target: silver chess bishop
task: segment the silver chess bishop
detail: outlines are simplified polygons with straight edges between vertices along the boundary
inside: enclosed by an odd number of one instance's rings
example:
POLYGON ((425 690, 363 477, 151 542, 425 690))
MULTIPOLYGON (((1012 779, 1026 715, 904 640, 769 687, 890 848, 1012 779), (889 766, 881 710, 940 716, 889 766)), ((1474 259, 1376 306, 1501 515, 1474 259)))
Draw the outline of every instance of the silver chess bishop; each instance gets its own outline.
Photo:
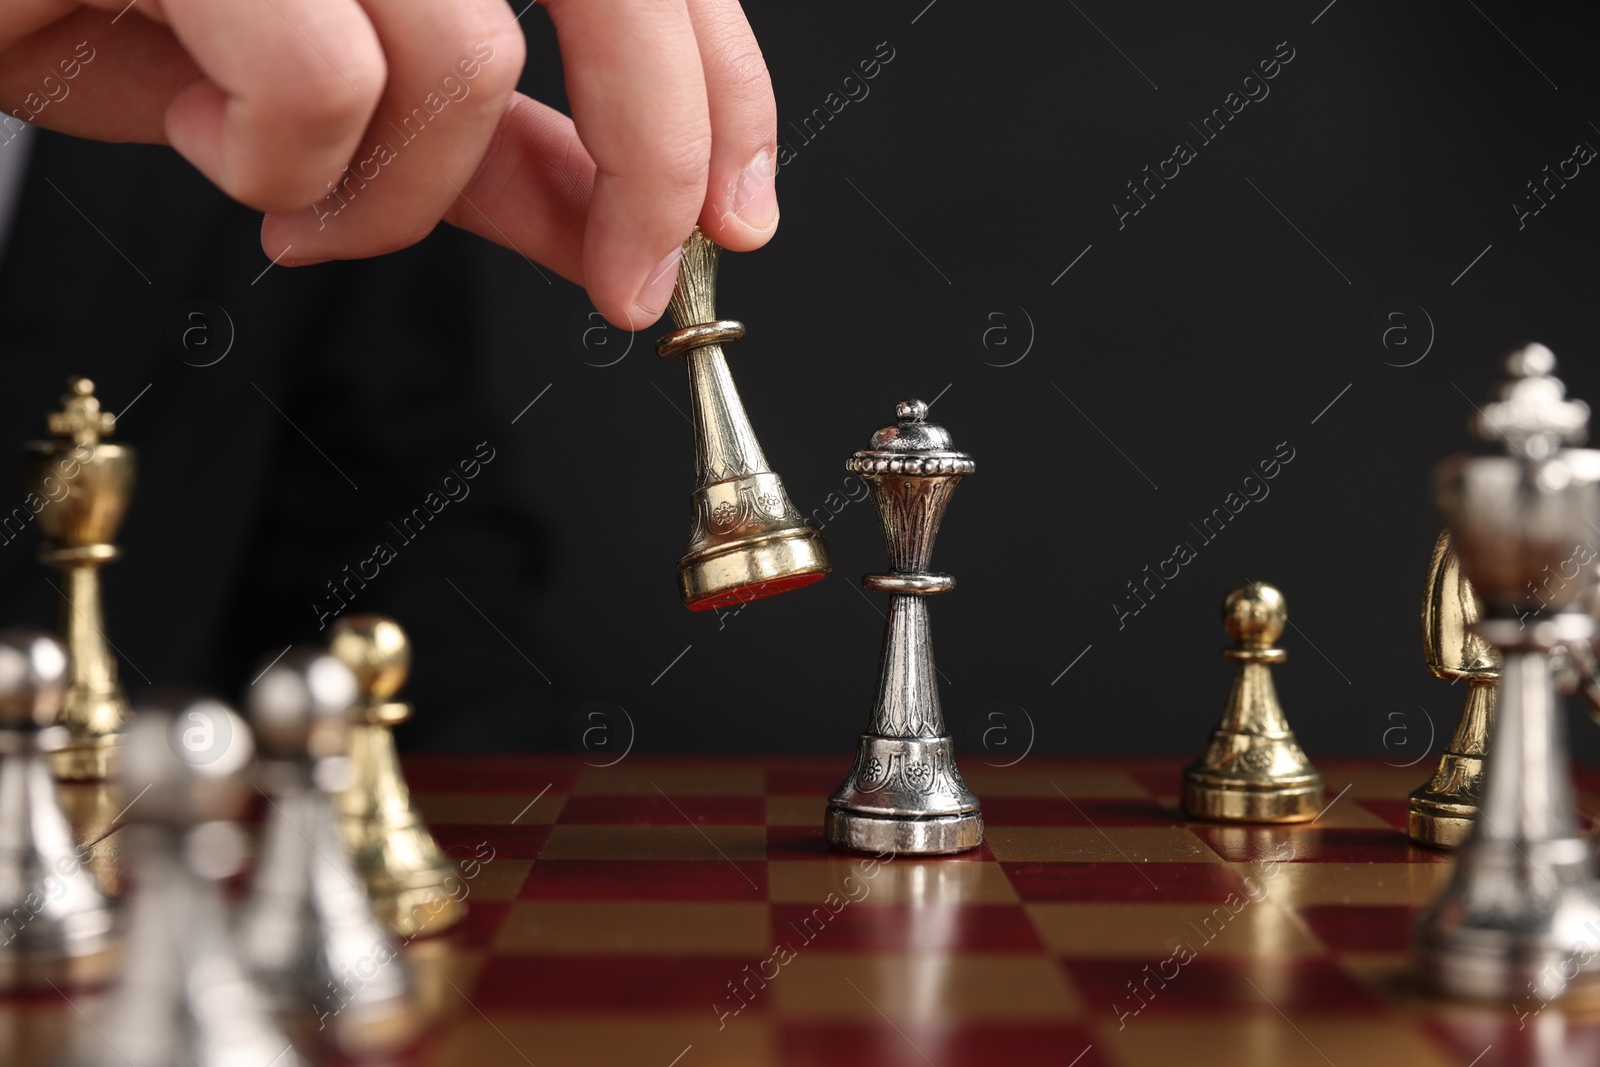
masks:
POLYGON ((1476 435, 1505 449, 1505 455, 1448 458, 1437 470, 1438 498, 1464 573, 1483 601, 1483 616, 1468 629, 1498 650, 1501 660, 1499 701, 1476 820, 1460 849, 1452 882, 1418 923, 1416 945, 1422 976, 1443 993, 1464 998, 1553 998, 1575 983, 1591 985, 1600 969, 1600 905, 1590 847, 1576 829, 1563 708, 1557 682, 1572 674, 1571 664, 1590 662, 1597 621, 1582 608, 1585 582, 1553 581, 1600 517, 1600 450, 1573 448, 1586 437, 1589 409, 1581 402, 1566 399, 1549 349, 1534 343, 1509 354, 1505 365, 1510 379, 1476 417, 1476 435))
POLYGON ((825 836, 834 846, 877 853, 940 854, 974 849, 983 841, 983 822, 977 798, 969 791, 956 768, 952 739, 946 731, 937 686, 926 597, 953 589, 955 578, 929 570, 932 547, 946 506, 962 478, 976 469, 972 456, 955 450, 949 432, 927 420, 928 404, 912 399, 897 406, 897 421, 875 432, 868 449, 856 452, 845 465, 867 483, 880 515, 892 565, 888 573, 867 575, 862 580, 866 589, 891 594, 881 662, 878 693, 867 731, 860 736, 855 762, 847 779, 830 797, 825 818, 825 836))

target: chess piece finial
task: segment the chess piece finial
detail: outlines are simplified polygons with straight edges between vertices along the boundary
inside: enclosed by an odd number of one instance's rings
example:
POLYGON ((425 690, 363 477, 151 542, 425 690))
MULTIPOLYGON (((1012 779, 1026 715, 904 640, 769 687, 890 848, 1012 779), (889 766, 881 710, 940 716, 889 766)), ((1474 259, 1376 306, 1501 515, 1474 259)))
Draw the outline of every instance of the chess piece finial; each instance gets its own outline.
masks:
POLYGON ((48 756, 55 775, 62 780, 98 780, 111 774, 119 730, 128 713, 127 700, 117 679, 116 663, 104 634, 99 567, 120 557, 120 550, 113 542, 127 509, 134 482, 136 458, 132 447, 104 440, 115 428, 115 415, 102 411, 89 378, 71 378, 62 409, 46 416, 52 440, 31 442, 24 449, 24 480, 44 538, 39 559, 63 573, 59 634, 69 650, 72 674, 60 721, 70 740, 48 756))
POLYGON ((845 467, 866 481, 879 513, 891 562, 890 572, 864 576, 865 588, 890 594, 877 697, 866 733, 860 736, 855 762, 847 779, 829 798, 824 831, 829 841, 839 847, 881 853, 938 854, 970 850, 982 843, 983 823, 978 800, 965 785, 956 766, 952 740, 945 727, 937 688, 926 597, 953 589, 955 578, 928 570, 933 543, 948 502, 963 477, 976 469, 971 456, 955 450, 949 433, 926 420, 929 405, 914 399, 896 407, 897 421, 874 434, 869 448, 855 453, 845 467))
POLYGON ((349 1055, 395 1050, 413 1040, 420 1021, 414 1017, 410 970, 386 926, 375 917, 367 891, 339 830, 332 797, 350 786, 347 752, 350 710, 360 697, 356 676, 338 657, 316 648, 292 648, 265 669, 250 687, 246 706, 260 746, 271 762, 267 769, 273 798, 256 874, 239 928, 244 954, 255 976, 272 995, 293 1036, 330 1042, 349 1055))
POLYGON ((806 523, 790 501, 780 478, 770 470, 729 372, 723 346, 744 337, 744 325, 734 320, 716 320, 714 307, 718 248, 696 228, 684 245, 676 287, 668 307, 677 329, 661 338, 656 349, 663 358, 687 357, 696 461, 696 487, 691 498, 692 519, 689 549, 679 562, 679 593, 690 610, 717 609, 781 593, 818 581, 832 568, 822 535, 806 523))
POLYGON ((351 784, 336 798, 341 830, 372 897, 374 909, 401 936, 408 939, 443 932, 465 916, 463 885, 456 865, 443 853, 417 813, 404 780, 391 729, 412 716, 411 705, 393 700, 405 683, 410 663, 410 640, 401 626, 389 617, 371 614, 345 617, 334 626, 329 643, 330 652, 354 673, 361 694, 351 708, 349 749, 351 784))
POLYGON ((276 1067, 302 1067, 303 1062, 275 1023, 265 994, 249 976, 230 931, 219 882, 240 870, 248 853, 247 840, 237 824, 253 795, 246 773, 254 752, 250 731, 242 719, 221 701, 202 696, 173 697, 142 703, 127 730, 117 776, 136 803, 130 804, 123 848, 134 869, 134 893, 122 974, 102 1019, 80 1031, 68 1063, 75 1067, 185 1067, 202 1064, 271 1063, 276 1067))
POLYGON ((1457 727, 1430 779, 1409 796, 1408 834, 1417 844, 1450 850, 1463 843, 1475 818, 1494 719, 1502 658, 1499 650, 1471 630, 1483 613, 1481 601, 1464 575, 1447 529, 1441 533, 1433 549, 1422 611, 1424 650, 1430 671, 1438 678, 1468 683, 1465 704, 1457 727))
POLYGON ((1276 646, 1288 621, 1283 593, 1271 585, 1254 581, 1229 593, 1222 606, 1223 627, 1236 646, 1223 651, 1223 656, 1239 664, 1225 713, 1204 754, 1184 770, 1182 778, 1182 805, 1189 817, 1234 822, 1301 822, 1317 817, 1323 796, 1322 776, 1309 762, 1290 729, 1270 674, 1272 666, 1286 661, 1287 652, 1276 646))
POLYGON ((1549 350, 1533 344, 1511 354, 1506 367, 1510 380, 1475 421, 1479 437, 1502 446, 1502 455, 1449 457, 1437 469, 1437 496, 1465 578, 1481 598, 1484 615, 1467 629, 1499 650, 1502 660, 1492 751, 1486 763, 1477 818, 1458 852, 1452 881, 1416 926, 1416 952, 1423 977, 1446 994, 1467 998, 1554 998, 1573 984, 1593 986, 1600 977, 1600 958, 1593 952, 1600 915, 1591 847, 1577 832, 1562 705, 1557 701, 1556 668, 1595 639, 1596 621, 1579 603, 1592 582, 1546 580, 1549 575, 1566 575, 1574 545, 1584 544, 1600 506, 1600 451, 1560 447, 1584 440, 1588 406, 1566 399, 1549 350))
POLYGON ((53 637, 38 630, 15 629, 0 632, 0 781, 10 785, 0 792, 0 917, 4 918, 0 951, 0 992, 45 987, 48 982, 91 982, 108 977, 114 963, 114 916, 73 837, 42 751, 41 733, 54 730, 70 675, 65 648, 53 637))
POLYGON ((94 383, 88 377, 74 376, 68 380, 69 394, 62 399, 62 411, 50 413, 47 417, 47 427, 51 435, 67 439, 78 445, 93 445, 114 432, 116 419, 113 413, 102 410, 98 399, 94 393, 94 383))

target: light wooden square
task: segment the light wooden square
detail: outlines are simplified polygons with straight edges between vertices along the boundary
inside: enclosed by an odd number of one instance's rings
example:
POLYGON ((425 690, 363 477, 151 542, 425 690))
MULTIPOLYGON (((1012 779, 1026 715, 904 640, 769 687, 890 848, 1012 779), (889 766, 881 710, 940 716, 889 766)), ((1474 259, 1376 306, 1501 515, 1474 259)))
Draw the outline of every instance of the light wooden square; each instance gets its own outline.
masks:
POLYGON ((1233 904, 1130 904, 1044 903, 1027 905, 1027 910, 1043 940, 1053 953, 1083 957, 1124 957, 1149 961, 1167 957, 1182 943, 1198 957, 1281 957, 1324 954, 1324 948, 1300 921, 1267 899, 1252 904, 1241 895, 1233 904))
POLYGON ((766 855, 765 826, 715 825, 698 826, 685 824, 678 826, 560 825, 553 827, 547 843, 540 854, 542 859, 615 860, 690 860, 713 859, 741 860, 764 859, 766 855))
POLYGON ((494 941, 494 952, 558 955, 678 954, 687 955, 769 955, 773 947, 767 904, 726 902, 601 902, 525 901, 512 905, 494 941))

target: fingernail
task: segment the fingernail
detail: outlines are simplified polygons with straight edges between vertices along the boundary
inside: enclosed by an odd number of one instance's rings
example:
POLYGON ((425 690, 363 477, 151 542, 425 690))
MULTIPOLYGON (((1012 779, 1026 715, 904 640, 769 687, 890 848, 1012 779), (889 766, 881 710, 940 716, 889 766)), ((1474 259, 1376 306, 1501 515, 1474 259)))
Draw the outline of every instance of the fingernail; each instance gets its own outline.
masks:
POLYGON ((659 318, 670 298, 675 285, 678 265, 683 252, 680 246, 673 249, 652 271, 636 295, 634 305, 652 322, 659 318))
POLYGON ((745 168, 734 191, 733 206, 736 214, 748 225, 757 230, 764 231, 772 227, 778 215, 778 207, 775 188, 775 169, 770 152, 764 147, 745 168))

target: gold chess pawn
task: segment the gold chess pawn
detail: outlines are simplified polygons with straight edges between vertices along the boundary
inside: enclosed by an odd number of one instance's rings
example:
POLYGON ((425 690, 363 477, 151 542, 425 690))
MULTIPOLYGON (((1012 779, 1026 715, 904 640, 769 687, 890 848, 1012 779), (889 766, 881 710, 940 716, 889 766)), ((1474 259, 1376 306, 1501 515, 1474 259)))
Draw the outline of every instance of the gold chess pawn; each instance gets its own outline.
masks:
POLYGON ((1482 616, 1482 603, 1461 568, 1448 530, 1441 533, 1434 547, 1423 605, 1423 643, 1428 666, 1436 677, 1467 682, 1465 706, 1458 725, 1430 780, 1409 795, 1408 834, 1413 841, 1428 846, 1453 850, 1465 840, 1477 814, 1486 758, 1495 716, 1502 653, 1469 629, 1482 616))
POLYGON ((53 775, 64 780, 100 780, 110 777, 128 705, 104 631, 99 567, 120 558, 121 550, 113 542, 126 512, 135 479, 135 453, 131 447, 104 440, 115 428, 115 414, 102 410, 89 378, 73 377, 61 410, 47 415, 47 426, 53 440, 29 442, 24 449, 24 477, 30 501, 39 500, 38 520, 44 540, 39 559, 62 572, 64 583, 59 633, 70 654, 70 683, 58 723, 68 732, 68 742, 48 756, 53 775))
POLYGON ((1182 778, 1182 807, 1191 818, 1244 822, 1300 822, 1316 817, 1324 794, 1321 774, 1310 764, 1289 727, 1271 677, 1271 667, 1286 660, 1287 652, 1275 646, 1287 622, 1285 599, 1277 588, 1257 581, 1232 591, 1221 606, 1225 629, 1237 645, 1221 654, 1239 665, 1224 716, 1204 754, 1184 770, 1182 778))
POLYGON ((330 652, 355 674, 362 696, 352 709, 348 753, 352 771, 350 786, 336 799, 341 831, 368 888, 375 912, 405 939, 441 933, 465 916, 463 884, 456 865, 443 853, 414 808, 400 767, 391 729, 411 716, 411 705, 392 700, 404 684, 410 668, 410 640, 398 623, 384 616, 368 614, 340 619, 330 635, 330 652))

